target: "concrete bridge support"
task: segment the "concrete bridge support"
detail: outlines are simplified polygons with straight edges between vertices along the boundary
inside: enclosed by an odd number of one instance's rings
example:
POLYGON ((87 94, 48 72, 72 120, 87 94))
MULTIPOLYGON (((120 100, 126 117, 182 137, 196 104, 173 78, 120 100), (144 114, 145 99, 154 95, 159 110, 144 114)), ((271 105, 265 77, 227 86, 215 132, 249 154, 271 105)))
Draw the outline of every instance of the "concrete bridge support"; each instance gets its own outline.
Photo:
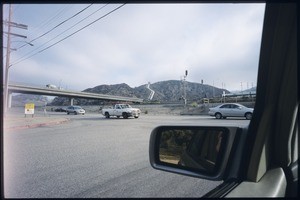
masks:
POLYGON ((73 106, 74 102, 74 98, 70 98, 70 105, 73 106))
POLYGON ((12 106, 12 93, 9 93, 8 96, 8 108, 11 108, 12 106))

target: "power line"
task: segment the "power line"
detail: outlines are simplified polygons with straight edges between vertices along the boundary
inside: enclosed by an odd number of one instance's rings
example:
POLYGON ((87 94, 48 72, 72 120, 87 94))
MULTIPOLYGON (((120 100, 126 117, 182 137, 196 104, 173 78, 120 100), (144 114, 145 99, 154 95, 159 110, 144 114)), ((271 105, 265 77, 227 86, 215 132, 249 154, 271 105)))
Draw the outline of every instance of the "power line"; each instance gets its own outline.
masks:
POLYGON ((54 16, 46 20, 45 20, 37 25, 32 31, 33 33, 36 29, 37 30, 40 28, 45 27, 43 26, 48 25, 53 21, 64 13, 66 13, 64 12, 70 8, 66 6, 62 8, 57 11, 55 15, 54 13, 54 16))
MULTIPOLYGON (((31 43, 36 40, 46 35, 63 24, 73 18, 81 13, 87 9, 94 4, 90 4, 90 5, 83 9, 67 19, 63 21, 48 31, 34 39, 29 42, 31 43)), ((19 49, 27 45, 25 44, 23 45, 16 49, 19 49)))
POLYGON ((77 33, 93 24, 98 21, 102 19, 112 13, 124 6, 127 3, 125 3, 121 5, 104 15, 90 23, 78 30, 69 35, 53 44, 45 48, 30 56, 19 61, 12 64, 10 65, 15 65, 34 56, 37 54, 42 52, 54 46, 70 37, 77 33))
POLYGON ((41 48, 58 37, 64 33, 71 29, 86 19, 102 9, 108 5, 109 4, 106 4, 95 11, 81 20, 76 23, 64 31, 57 35, 53 38, 49 40, 48 41, 37 48, 31 51, 23 56, 17 60, 16 60, 14 64, 17 63, 18 63, 31 57, 40 52, 38 52, 32 55, 27 58, 24 57, 26 57, 32 53, 33 52, 41 48), (26 59, 23 59, 24 58, 26 59))

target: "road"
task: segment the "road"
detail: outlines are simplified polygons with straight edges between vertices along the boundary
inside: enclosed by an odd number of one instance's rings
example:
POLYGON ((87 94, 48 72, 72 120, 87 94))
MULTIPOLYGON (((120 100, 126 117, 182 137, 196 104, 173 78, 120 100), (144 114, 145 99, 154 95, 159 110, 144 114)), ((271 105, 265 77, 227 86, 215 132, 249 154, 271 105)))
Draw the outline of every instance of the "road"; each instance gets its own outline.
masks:
MULTIPOLYGON (((143 115, 137 119, 121 119, 114 118, 106 119, 99 114, 90 114, 83 115, 69 115, 70 122, 65 124, 21 130, 5 130, 3 135, 4 141, 4 189, 6 198, 94 198, 161 197, 201 197, 222 182, 217 182, 198 179, 156 170, 150 166, 148 149, 151 130, 158 125, 170 125, 174 124, 187 125, 211 125, 218 124, 243 126, 249 124, 249 120, 217 120, 207 116, 167 116, 143 115)), ((54 115, 67 115, 64 113, 50 113, 54 115)))

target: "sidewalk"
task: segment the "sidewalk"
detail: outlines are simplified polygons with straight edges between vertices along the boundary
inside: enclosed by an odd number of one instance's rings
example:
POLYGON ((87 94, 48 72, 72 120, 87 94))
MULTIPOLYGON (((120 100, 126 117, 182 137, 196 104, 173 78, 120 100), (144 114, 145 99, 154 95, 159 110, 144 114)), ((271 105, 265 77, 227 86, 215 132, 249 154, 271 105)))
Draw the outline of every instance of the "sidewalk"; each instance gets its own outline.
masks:
POLYGON ((7 129, 11 130, 14 129, 22 129, 39 127, 43 126, 56 125, 69 122, 70 119, 66 117, 62 116, 40 115, 34 115, 32 118, 32 115, 27 115, 25 118, 25 114, 8 114, 7 116, 3 118, 4 126, 4 130, 7 129))

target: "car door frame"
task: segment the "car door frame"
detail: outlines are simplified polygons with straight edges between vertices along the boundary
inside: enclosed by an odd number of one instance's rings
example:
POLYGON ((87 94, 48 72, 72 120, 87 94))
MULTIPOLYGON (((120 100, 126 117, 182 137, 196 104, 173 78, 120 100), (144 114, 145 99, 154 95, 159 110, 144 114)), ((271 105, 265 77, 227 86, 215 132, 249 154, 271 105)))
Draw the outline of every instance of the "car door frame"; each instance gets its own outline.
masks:
POLYGON ((206 197, 276 197, 297 196, 298 176, 296 172, 298 168, 298 150, 297 139, 298 137, 299 93, 297 81, 297 5, 288 3, 267 4, 266 5, 260 56, 259 64, 256 103, 254 109, 253 117, 249 124, 248 137, 245 146, 242 164, 240 167, 241 175, 237 180, 228 180, 215 189, 203 196, 206 197))

